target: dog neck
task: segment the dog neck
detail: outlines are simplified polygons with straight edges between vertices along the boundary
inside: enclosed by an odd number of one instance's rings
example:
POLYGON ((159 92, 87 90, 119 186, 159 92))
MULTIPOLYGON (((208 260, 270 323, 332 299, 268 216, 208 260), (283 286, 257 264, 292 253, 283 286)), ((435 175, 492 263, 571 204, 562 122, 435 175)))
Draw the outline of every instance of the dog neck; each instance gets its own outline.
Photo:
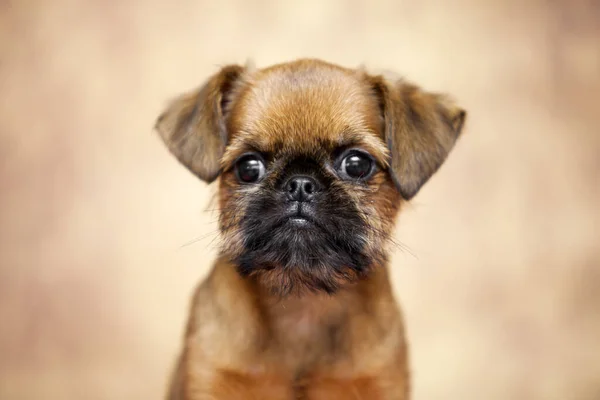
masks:
MULTIPOLYGON (((221 297, 223 304, 236 304, 235 315, 225 316, 224 320, 231 321, 222 329, 234 329, 244 332, 245 340, 255 341, 260 348, 272 349, 282 363, 294 370, 319 363, 324 358, 335 358, 340 354, 348 353, 355 346, 352 337, 362 337, 364 341, 368 341, 365 330, 377 340, 386 335, 386 331, 394 328, 390 322, 397 318, 390 318, 390 310, 396 310, 388 273, 387 266, 383 265, 372 268, 371 273, 361 280, 343 287, 333 294, 310 292, 282 297, 252 281, 239 275, 233 264, 220 260, 215 266, 209 278, 214 295, 218 302, 221 297)), ((221 312, 228 313, 228 309, 221 312)))

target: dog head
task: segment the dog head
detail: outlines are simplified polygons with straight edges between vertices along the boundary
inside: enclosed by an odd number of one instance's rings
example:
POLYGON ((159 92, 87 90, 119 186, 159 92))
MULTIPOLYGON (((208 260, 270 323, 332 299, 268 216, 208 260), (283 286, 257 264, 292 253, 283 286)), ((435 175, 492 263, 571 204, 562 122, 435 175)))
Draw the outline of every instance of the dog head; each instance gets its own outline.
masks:
POLYGON ((460 134, 466 113, 445 96, 426 92, 406 82, 370 75, 362 70, 347 69, 317 60, 299 60, 259 70, 238 66, 227 66, 211 78, 199 89, 176 99, 158 119, 157 129, 165 143, 178 160, 203 181, 211 182, 219 178, 220 231, 223 237, 221 252, 234 262, 242 275, 252 277, 267 287, 283 294, 304 289, 333 291, 368 274, 370 270, 385 261, 386 249, 401 202, 412 198, 441 165, 460 134))

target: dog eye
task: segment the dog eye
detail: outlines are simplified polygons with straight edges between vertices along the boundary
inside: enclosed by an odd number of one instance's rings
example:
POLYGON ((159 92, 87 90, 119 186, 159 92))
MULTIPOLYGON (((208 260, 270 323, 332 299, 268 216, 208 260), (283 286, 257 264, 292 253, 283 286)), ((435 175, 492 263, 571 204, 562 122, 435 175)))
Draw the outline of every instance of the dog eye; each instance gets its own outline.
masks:
POLYGON ((352 152, 343 158, 339 167, 339 172, 345 177, 358 180, 365 179, 370 175, 373 169, 373 161, 369 156, 360 152, 352 152))
POLYGON ((236 162, 235 167, 236 174, 238 178, 241 182, 248 183, 254 183, 260 180, 264 176, 265 172, 265 165, 262 159, 258 156, 254 154, 249 154, 241 158, 236 162))

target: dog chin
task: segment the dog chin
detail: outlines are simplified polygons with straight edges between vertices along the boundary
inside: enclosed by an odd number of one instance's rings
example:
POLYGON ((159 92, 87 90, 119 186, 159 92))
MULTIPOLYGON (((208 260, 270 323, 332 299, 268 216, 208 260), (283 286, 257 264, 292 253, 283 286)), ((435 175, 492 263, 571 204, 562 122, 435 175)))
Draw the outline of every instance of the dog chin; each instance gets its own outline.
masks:
POLYGON ((283 295, 298 294, 308 291, 333 293, 345 285, 353 282, 366 274, 373 260, 364 253, 360 235, 352 235, 347 232, 330 233, 323 227, 308 218, 290 218, 264 231, 247 233, 246 248, 236 261, 240 274, 256 280, 272 292, 283 295))

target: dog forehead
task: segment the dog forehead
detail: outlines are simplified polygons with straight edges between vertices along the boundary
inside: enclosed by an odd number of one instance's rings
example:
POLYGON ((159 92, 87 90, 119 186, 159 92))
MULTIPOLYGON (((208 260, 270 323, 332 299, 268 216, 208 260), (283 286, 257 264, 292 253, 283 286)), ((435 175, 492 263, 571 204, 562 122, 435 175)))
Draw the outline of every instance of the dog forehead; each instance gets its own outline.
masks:
POLYGON ((262 151, 276 151, 282 147, 309 152, 325 147, 333 148, 342 145, 351 138, 360 135, 377 135, 381 121, 376 102, 365 83, 360 80, 357 72, 326 64, 305 62, 297 64, 287 64, 258 71, 249 78, 247 86, 241 94, 231 118, 232 141, 243 141, 262 151))

